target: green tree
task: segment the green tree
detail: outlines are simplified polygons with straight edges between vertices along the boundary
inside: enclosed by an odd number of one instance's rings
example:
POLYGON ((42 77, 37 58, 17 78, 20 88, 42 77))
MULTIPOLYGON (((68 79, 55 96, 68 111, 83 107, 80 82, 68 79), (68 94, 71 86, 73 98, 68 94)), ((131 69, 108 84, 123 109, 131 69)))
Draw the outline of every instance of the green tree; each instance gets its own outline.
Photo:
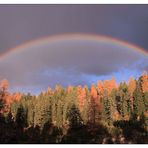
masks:
POLYGON ((50 124, 51 120, 51 101, 50 96, 49 96, 45 94, 40 94, 36 99, 36 100, 34 108, 34 126, 38 126, 42 129, 43 128, 45 123, 49 122, 50 124))
POLYGON ((145 106, 143 94, 140 83, 140 80, 138 80, 137 83, 136 88, 133 95, 134 97, 134 114, 138 116, 139 116, 143 113, 145 112, 145 106))
POLYGON ((103 109, 102 116, 105 121, 109 124, 111 123, 111 103, 108 97, 108 94, 106 90, 105 89, 103 100, 103 109))
POLYGON ((83 123, 79 110, 75 105, 74 103, 69 109, 69 111, 67 113, 67 117, 69 121, 70 127, 72 128, 76 128, 80 127, 83 123))
POLYGON ((16 121, 17 127, 22 128, 27 127, 27 113, 24 109, 22 105, 21 104, 17 110, 16 119, 15 123, 16 121))

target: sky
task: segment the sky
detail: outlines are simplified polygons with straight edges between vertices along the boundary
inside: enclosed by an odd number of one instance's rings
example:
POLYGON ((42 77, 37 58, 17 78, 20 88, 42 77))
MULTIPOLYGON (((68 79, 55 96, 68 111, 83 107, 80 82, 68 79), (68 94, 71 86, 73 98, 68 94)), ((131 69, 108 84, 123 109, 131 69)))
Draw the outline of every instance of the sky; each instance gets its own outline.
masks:
MULTIPOLYGON (((76 37, 69 40, 69 37, 62 39, 58 39, 55 41, 42 42, 23 48, 22 52, 17 53, 6 57, 3 61, 0 56, 0 80, 7 78, 10 82, 11 90, 15 91, 18 90, 37 92, 50 86, 53 87, 59 83, 64 86, 71 85, 87 84, 96 83, 98 79, 104 80, 105 79, 109 79, 114 75, 117 79, 117 83, 123 80, 127 80, 132 76, 138 77, 143 70, 148 70, 148 55, 144 55, 139 52, 137 52, 133 49, 129 49, 128 47, 119 45, 119 43, 112 43, 107 40, 101 41, 86 40, 85 37, 78 40, 76 37)), ((148 28, 147 30, 148 23, 148 5, 0 5, 0 54, 3 54, 20 45, 33 40, 48 36, 67 34, 94 34, 99 36, 101 35, 118 39, 138 46, 142 48, 146 51, 148 51, 148 28)))

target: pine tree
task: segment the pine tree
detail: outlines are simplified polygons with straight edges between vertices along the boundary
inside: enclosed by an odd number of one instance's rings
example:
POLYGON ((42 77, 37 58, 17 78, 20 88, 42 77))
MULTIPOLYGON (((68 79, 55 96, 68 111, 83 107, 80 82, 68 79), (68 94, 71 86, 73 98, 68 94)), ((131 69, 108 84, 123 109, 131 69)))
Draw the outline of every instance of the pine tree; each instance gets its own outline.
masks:
POLYGON ((102 115, 104 120, 109 124, 111 124, 112 119, 111 116, 111 105, 110 101, 108 97, 108 93, 106 89, 104 92, 103 103, 103 108, 102 115))
POLYGON ((125 116, 127 118, 129 115, 130 110, 129 107, 129 102, 128 91, 128 87, 125 82, 124 83, 120 83, 120 84, 117 97, 116 96, 117 108, 118 112, 119 112, 123 119, 125 116))
POLYGON ((134 102, 133 104, 134 101, 133 94, 136 88, 136 80, 133 78, 132 77, 129 81, 128 87, 128 91, 130 99, 129 103, 131 107, 131 112, 133 112, 133 106, 134 102))
POLYGON ((34 117, 34 127, 39 126, 41 129, 42 130, 46 122, 47 124, 47 122, 50 123, 51 121, 51 103, 50 105, 51 100, 49 99, 48 94, 46 97, 46 94, 40 94, 40 96, 36 99, 36 103, 34 107, 34 114, 35 112, 34 117))
POLYGON ((70 121, 68 121, 69 119, 67 118, 67 114, 69 111, 69 109, 74 103, 76 107, 77 105, 77 108, 79 108, 77 94, 77 88, 75 87, 73 87, 69 90, 68 88, 67 91, 64 101, 65 100, 63 108, 63 124, 68 124, 66 123, 70 121))
POLYGON ((35 110, 36 98, 35 96, 27 95, 26 98, 27 98, 26 102, 27 114, 27 122, 29 127, 34 126, 34 122, 35 112, 34 108, 35 110))
POLYGON ((73 104, 69 109, 67 113, 67 117, 69 121, 70 127, 72 128, 76 128, 80 127, 83 123, 80 113, 78 108, 73 104))
POLYGON ((118 110, 117 112, 117 107, 116 100, 117 90, 115 89, 113 89, 109 97, 110 102, 111 106, 110 108, 111 112, 111 118, 114 120, 119 120, 120 116, 118 110))
POLYGON ((136 116, 140 116, 141 114, 145 112, 145 107, 143 94, 142 89, 140 83, 140 78, 137 82, 136 88, 134 92, 134 96, 133 94, 134 98, 134 113, 136 116))
POLYGON ((16 119, 16 121, 17 127, 23 129, 25 127, 27 127, 27 113, 24 109, 22 105, 21 104, 17 110, 16 119))
MULTIPOLYGON (((54 92, 52 96, 51 103, 52 104, 51 107, 51 114, 52 118, 50 119, 52 119, 52 123, 55 125, 57 125, 57 119, 58 121, 57 117, 58 118, 57 114, 59 114, 59 112, 63 113, 58 109, 61 109, 64 107, 60 107, 58 108, 58 103, 60 99, 61 101, 63 96, 64 98, 65 94, 65 90, 59 85, 57 85, 54 92)), ((60 106, 60 103, 59 104, 60 106)))

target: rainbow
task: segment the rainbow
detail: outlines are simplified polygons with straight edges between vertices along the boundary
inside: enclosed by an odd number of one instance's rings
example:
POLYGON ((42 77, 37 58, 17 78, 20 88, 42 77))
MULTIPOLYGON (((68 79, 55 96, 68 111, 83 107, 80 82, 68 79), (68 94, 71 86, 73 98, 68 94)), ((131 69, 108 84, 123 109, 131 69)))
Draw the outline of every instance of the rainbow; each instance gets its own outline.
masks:
POLYGON ((79 39, 88 40, 99 41, 111 43, 115 44, 115 43, 119 45, 124 46, 137 51, 137 52, 141 52, 140 53, 145 55, 148 56, 148 52, 144 49, 140 47, 139 47, 136 45, 129 43, 125 41, 122 41, 112 37, 102 35, 90 34, 86 34, 82 33, 84 34, 78 33, 80 34, 69 34, 55 35, 44 37, 30 41, 26 43, 20 45, 14 48, 11 48, 7 50, 7 52, 0 54, 0 60, 4 59, 9 55, 14 54, 16 52, 20 52, 24 49, 28 48, 33 45, 41 44, 45 42, 50 42, 55 41, 55 42, 60 40, 73 39, 79 39))

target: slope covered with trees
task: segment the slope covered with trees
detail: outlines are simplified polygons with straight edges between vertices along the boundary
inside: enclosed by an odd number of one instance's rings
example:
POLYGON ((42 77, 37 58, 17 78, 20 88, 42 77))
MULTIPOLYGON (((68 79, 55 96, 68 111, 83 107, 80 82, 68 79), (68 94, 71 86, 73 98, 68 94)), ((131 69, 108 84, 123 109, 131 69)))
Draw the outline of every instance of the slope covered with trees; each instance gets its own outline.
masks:
POLYGON ((90 88, 87 86, 70 86, 67 88, 57 85, 54 90, 49 87, 46 92, 42 92, 37 97, 29 93, 26 95, 20 92, 17 92, 13 94, 8 91, 9 83, 6 79, 2 81, 0 87, 0 143, 147 143, 148 141, 148 76, 146 72, 137 80, 131 78, 128 83, 122 81, 118 86, 114 77, 111 80, 99 81, 97 85, 93 84, 90 88))

